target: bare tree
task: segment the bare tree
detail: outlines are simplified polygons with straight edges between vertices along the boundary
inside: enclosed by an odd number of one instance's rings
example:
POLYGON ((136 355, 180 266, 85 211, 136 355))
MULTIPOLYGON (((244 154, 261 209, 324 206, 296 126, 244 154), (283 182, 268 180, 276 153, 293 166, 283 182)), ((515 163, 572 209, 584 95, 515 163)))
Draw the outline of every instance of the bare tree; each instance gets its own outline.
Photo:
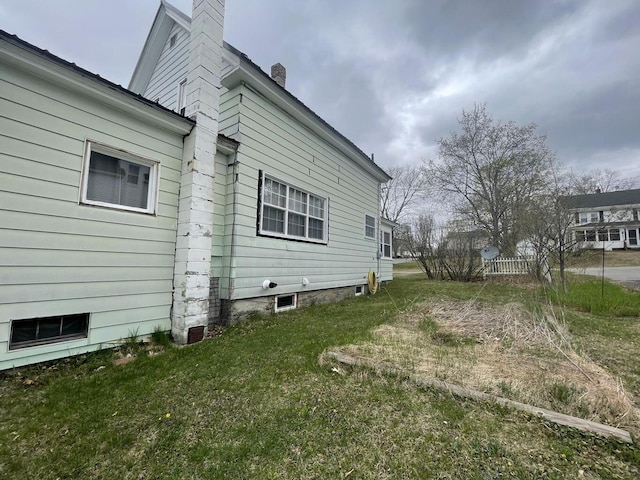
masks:
MULTIPOLYGON (((381 213, 383 217, 397 224, 404 220, 419 201, 425 189, 425 178, 421 167, 417 165, 397 165, 388 169, 387 173, 393 178, 381 187, 381 213)), ((398 234, 398 228, 397 226, 392 229, 394 252, 396 256, 402 244, 402 236, 398 234)))
POLYGON ((619 171, 608 169, 601 170, 595 169, 582 174, 578 174, 573 171, 569 173, 569 179, 572 189, 575 194, 587 194, 599 192, 605 192, 625 190, 637 188, 640 186, 640 177, 635 177, 623 178, 619 171))
POLYGON ((464 111, 458 120, 461 131, 451 133, 449 137, 439 139, 439 162, 428 162, 425 173, 443 193, 452 195, 452 204, 458 205, 459 213, 467 217, 487 233, 493 243, 506 255, 513 255, 518 241, 523 237, 527 220, 526 215, 532 199, 545 192, 553 157, 546 144, 546 136, 536 134, 536 124, 520 126, 511 121, 505 124, 494 121, 483 105, 477 105, 470 112, 464 111))

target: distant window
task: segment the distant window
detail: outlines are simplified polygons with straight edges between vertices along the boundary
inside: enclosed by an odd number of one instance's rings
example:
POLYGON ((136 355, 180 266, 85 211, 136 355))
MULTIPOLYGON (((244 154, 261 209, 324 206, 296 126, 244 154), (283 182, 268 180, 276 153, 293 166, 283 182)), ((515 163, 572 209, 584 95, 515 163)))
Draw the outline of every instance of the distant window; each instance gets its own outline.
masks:
POLYGON ((87 142, 83 166, 83 171, 81 203, 97 206, 109 207, 151 214, 155 212, 155 204, 158 172, 159 168, 157 163, 125 152, 91 142, 87 142))
POLYGON ((364 290, 362 285, 358 285, 356 286, 355 287, 355 296, 358 296, 363 295, 364 290))
POLYGON ((604 229, 601 229, 597 231, 598 239, 598 241, 605 242, 609 240, 609 237, 608 230, 604 229))
POLYGON ((634 209, 633 212, 633 219, 634 221, 638 221, 640 217, 640 210, 636 209, 634 209))
POLYGON ((288 295, 282 295, 276 296, 275 311, 277 312, 287 310, 295 309, 297 304, 296 299, 296 294, 292 294, 288 295))
POLYGON ((582 212, 579 216, 579 223, 583 224, 586 223, 596 223, 601 220, 600 219, 600 212, 582 212))
POLYGON ((612 241, 620 241, 621 237, 620 236, 620 230, 618 229, 610 229, 609 232, 609 240, 612 241))
POLYGON ((594 230, 586 230, 585 233, 585 240, 589 242, 595 242, 596 240, 596 231, 594 230))
POLYGON ((170 48, 173 48, 175 46, 177 38, 177 34, 175 34, 171 36, 170 41, 170 48))
POLYGON ((585 232, 584 230, 578 230, 575 232, 575 236, 576 242, 582 242, 586 241, 586 237, 585 232))
POLYGON ((327 243, 327 199, 287 184, 263 173, 262 181, 259 231, 261 235, 306 241, 316 243, 327 243))
POLYGON ((383 258, 392 259, 392 235, 390 230, 381 229, 381 233, 380 248, 381 257, 383 258))
POLYGON ((178 97, 177 110, 181 115, 185 115, 186 105, 186 86, 187 80, 185 79, 179 83, 178 93, 178 97))
POLYGON ((11 321, 11 329, 9 349, 16 349, 56 342, 66 341, 81 338, 87 338, 89 318, 89 313, 78 314, 15 320, 11 321))
POLYGON ((366 238, 375 239, 376 237, 376 218, 373 216, 368 214, 364 214, 364 233, 366 238))

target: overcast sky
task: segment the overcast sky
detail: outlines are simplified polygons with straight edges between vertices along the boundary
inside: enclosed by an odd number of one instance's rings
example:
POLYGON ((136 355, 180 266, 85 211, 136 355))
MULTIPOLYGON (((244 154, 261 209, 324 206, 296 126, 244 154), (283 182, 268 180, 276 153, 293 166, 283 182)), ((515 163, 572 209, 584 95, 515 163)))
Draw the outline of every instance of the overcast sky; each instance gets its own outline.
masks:
MULTIPOLYGON (((640 175, 640 1, 634 0, 464 0, 226 0, 225 40, 242 51, 267 72, 276 61, 287 67, 287 89, 367 153, 374 152, 380 166, 414 163, 437 157, 436 140, 456 128, 461 111, 483 102, 496 120, 536 123, 560 161, 580 172, 586 168, 612 168, 631 178, 640 175)), ((0 0, 0 28, 119 84, 127 86, 159 4, 159 0, 0 0)), ((170 2, 190 16, 191 0, 175 0, 170 2)))

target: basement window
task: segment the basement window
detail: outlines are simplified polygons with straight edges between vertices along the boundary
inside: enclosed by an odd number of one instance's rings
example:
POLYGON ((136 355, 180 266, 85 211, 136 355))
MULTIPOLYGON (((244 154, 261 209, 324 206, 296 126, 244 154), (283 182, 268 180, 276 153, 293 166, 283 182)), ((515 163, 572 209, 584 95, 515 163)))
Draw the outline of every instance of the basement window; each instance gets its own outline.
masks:
POLYGON ((9 347, 10 350, 57 342, 67 341, 82 338, 86 338, 88 334, 89 313, 56 316, 15 320, 11 321, 11 331, 9 347))
POLYGON ((89 205, 114 208, 149 214, 155 214, 159 166, 157 163, 123 151, 88 141, 86 147, 83 165, 81 197, 80 202, 89 205))
POLYGON ((363 295, 364 291, 363 287, 362 285, 359 285, 355 286, 355 296, 359 296, 363 295))
POLYGON ((282 295, 276 296, 275 307, 275 312, 283 311, 287 310, 296 309, 297 303, 296 294, 291 294, 287 295, 282 295))

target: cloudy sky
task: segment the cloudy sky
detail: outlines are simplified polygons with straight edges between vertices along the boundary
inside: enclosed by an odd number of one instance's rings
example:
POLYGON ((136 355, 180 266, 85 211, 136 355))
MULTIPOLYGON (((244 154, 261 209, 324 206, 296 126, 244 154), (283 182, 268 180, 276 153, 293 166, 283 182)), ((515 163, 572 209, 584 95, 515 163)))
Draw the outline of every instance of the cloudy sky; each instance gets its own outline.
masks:
MULTIPOLYGON (((373 151, 382 166, 417 163, 436 157, 436 140, 456 128, 461 111, 483 102, 497 121, 535 122, 560 160, 577 171, 596 168, 620 170, 624 177, 640 176, 640 2, 636 0, 455 0, 226 0, 225 40, 245 53, 266 72, 277 61, 287 67, 287 89, 369 154, 373 151)), ((126 87, 159 4, 159 0, 0 0, 0 28, 126 87)), ((174 0, 170 2, 190 16, 191 0, 174 0)))

